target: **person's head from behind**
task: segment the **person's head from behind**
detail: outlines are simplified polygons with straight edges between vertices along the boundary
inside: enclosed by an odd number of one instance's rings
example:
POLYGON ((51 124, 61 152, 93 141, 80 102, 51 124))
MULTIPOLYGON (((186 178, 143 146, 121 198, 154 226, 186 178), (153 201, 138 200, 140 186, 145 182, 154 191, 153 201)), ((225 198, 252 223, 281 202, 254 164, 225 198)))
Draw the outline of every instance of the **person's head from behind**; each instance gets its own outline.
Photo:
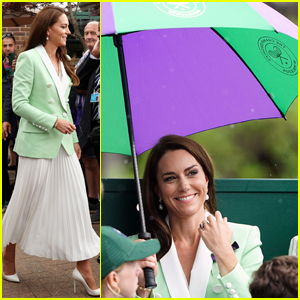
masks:
POLYGON ((87 46, 90 51, 92 50, 94 46, 98 39, 100 29, 99 31, 99 29, 100 23, 96 21, 92 21, 86 24, 84 31, 84 39, 87 46))
POLYGON ((27 40, 25 41, 25 45, 23 51, 31 49, 41 44, 45 46, 49 41, 58 47, 64 47, 66 44, 66 36, 70 33, 68 29, 68 19, 65 12, 62 8, 54 6, 46 6, 36 15, 33 21, 30 29, 30 33, 27 40))
POLYGON ((7 33, 2 35, 2 50, 5 57, 8 57, 9 53, 14 53, 16 50, 16 43, 14 35, 11 33, 7 33))
POLYGON ((102 226, 101 229, 101 298, 111 298, 118 297, 133 298, 136 296, 136 292, 138 285, 138 277, 142 270, 136 261, 145 258, 158 252, 160 248, 159 242, 155 239, 137 243, 135 243, 119 231, 109 226, 102 226))
POLYGON ((253 298, 298 298, 298 258, 294 256, 280 256, 268 261, 264 262, 260 268, 253 274, 253 278, 252 282, 249 287, 251 294, 253 298))

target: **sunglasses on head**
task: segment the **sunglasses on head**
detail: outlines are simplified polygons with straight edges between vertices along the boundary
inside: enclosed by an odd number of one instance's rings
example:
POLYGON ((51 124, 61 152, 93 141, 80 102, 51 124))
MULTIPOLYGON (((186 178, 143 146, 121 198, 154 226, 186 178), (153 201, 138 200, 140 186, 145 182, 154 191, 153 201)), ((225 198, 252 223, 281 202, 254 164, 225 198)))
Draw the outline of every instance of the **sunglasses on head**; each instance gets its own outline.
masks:
POLYGON ((2 36, 2 40, 3 39, 8 37, 9 38, 12 38, 15 42, 15 38, 13 34, 9 33, 5 34, 3 34, 2 36))

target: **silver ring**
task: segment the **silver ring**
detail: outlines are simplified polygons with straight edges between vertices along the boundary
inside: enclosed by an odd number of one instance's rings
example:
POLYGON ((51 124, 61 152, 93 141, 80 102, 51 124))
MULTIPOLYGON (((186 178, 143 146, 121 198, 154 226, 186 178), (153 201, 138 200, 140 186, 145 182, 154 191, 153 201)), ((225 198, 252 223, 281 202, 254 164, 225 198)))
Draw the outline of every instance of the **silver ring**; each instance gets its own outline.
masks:
POLYGON ((208 222, 206 221, 202 221, 204 222, 200 223, 199 227, 201 228, 199 229, 203 229, 205 224, 208 222))

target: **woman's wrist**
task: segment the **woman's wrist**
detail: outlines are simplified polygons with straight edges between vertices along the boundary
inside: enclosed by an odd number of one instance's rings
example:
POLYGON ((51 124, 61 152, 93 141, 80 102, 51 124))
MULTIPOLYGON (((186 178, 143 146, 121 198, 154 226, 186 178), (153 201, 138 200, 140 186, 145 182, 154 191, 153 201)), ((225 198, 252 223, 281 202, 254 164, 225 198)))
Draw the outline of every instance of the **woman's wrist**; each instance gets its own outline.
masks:
POLYGON ((232 271, 235 267, 237 265, 238 261, 234 252, 232 249, 228 249, 228 251, 224 251, 223 253, 219 255, 215 255, 216 261, 218 265, 219 270, 222 277, 226 275, 232 271))
POLYGON ((55 130, 58 124, 58 120, 60 119, 57 118, 54 124, 53 128, 55 128, 55 130))
POLYGON ((142 287, 139 285, 138 284, 138 289, 145 291, 151 292, 151 289, 142 287))
POLYGON ((137 295, 142 298, 149 298, 150 295, 152 290, 150 289, 145 288, 140 286, 139 284, 138 287, 138 288, 136 292, 137 295))

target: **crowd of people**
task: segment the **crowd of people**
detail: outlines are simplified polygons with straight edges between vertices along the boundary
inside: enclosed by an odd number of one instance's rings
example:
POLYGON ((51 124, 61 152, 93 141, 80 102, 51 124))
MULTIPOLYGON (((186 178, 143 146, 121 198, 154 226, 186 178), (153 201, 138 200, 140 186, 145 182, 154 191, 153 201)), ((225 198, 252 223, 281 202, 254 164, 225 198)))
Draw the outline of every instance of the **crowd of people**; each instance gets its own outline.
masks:
POLYGON ((68 56, 66 47, 69 31, 69 21, 64 9, 54 6, 46 6, 36 16, 31 25, 29 35, 17 56, 15 36, 11 33, 7 33, 2 36, 3 53, 2 98, 3 111, 2 134, 3 155, 2 159, 3 171, 3 189, 2 212, 5 212, 2 223, 2 248, 3 278, 8 281, 19 282, 15 257, 17 242, 25 253, 54 260, 65 260, 77 263, 72 275, 74 282, 74 294, 76 290, 76 282, 81 282, 90 296, 100 296, 100 290, 96 284, 89 260, 99 256, 100 248, 100 239, 91 224, 100 222, 100 206, 99 202, 100 186, 99 154, 100 137, 97 129, 100 125, 99 102, 93 100, 99 99, 100 79, 100 22, 90 21, 84 28, 84 39, 88 49, 77 64, 68 56), (13 150, 9 156, 11 166, 15 166, 17 173, 14 186, 10 185, 8 174, 8 153, 13 140, 13 150), (81 102, 81 111, 78 113, 78 97, 81 102))

